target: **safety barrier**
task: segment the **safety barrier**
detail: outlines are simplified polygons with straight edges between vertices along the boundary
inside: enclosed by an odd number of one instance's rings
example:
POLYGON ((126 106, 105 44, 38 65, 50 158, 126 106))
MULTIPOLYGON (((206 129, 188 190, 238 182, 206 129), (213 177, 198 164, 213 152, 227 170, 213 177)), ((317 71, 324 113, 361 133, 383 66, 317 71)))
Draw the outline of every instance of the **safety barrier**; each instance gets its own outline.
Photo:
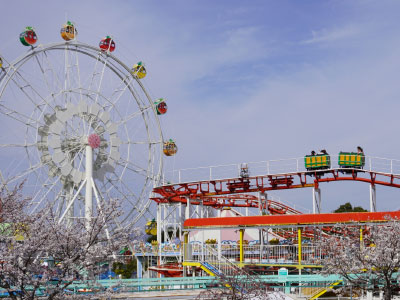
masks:
MULTIPOLYGON (((248 264, 275 264, 279 265, 288 264, 299 264, 299 256, 298 245, 243 245, 243 263, 248 264)), ((221 249, 218 248, 218 244, 210 245, 205 245, 204 250, 202 249, 201 245, 195 245, 189 244, 189 246, 185 245, 187 255, 185 261, 199 262, 206 261, 218 266, 218 270, 231 264, 238 265, 240 262, 240 250, 239 245, 221 245, 221 249)), ((301 248, 301 264, 306 265, 320 265, 321 261, 324 257, 322 251, 318 246, 314 245, 303 244, 301 248)), ((223 270, 224 273, 228 274, 227 270, 223 270)))
MULTIPOLYGON (((176 170, 164 174, 164 180, 163 185, 178 183, 199 182, 197 181, 219 180, 229 178, 234 178, 241 177, 241 171, 244 166, 247 168, 249 176, 258 176, 304 172, 306 171, 304 164, 304 157, 298 157, 300 158, 281 159, 256 162, 252 162, 211 166, 194 168, 188 168, 176 170)), ((370 156, 365 156, 365 164, 364 169, 366 170, 389 174, 400 175, 400 160, 383 158, 370 156)), ((331 155, 330 157, 332 169, 339 169, 338 160, 338 155, 331 155)))

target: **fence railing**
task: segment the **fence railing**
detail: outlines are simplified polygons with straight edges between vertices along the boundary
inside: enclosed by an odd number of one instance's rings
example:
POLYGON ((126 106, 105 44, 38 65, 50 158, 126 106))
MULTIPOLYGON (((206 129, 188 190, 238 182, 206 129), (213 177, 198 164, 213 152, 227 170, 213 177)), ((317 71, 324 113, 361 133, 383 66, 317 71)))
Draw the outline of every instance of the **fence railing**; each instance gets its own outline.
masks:
MULTIPOLYGON (((273 264, 299 264, 299 256, 298 245, 254 245, 250 246, 246 245, 243 248, 243 263, 250 263, 273 264)), ((204 261, 209 261, 212 263, 227 265, 236 265, 240 263, 240 250, 239 245, 221 245, 221 249, 219 249, 217 244, 201 247, 201 245, 189 244, 189 246, 185 245, 186 256, 185 261, 195 261, 199 262, 204 261)), ((324 257, 324 256, 320 248, 314 245, 301 245, 301 264, 306 265, 319 265, 324 257)))
MULTIPOLYGON (((249 176, 259 176, 277 174, 283 174, 301 172, 307 171, 306 170, 303 157, 296 158, 284 159, 242 163, 210 166, 204 167, 180 169, 165 173, 163 184, 181 183, 211 180, 215 180, 240 177, 241 171, 243 166, 247 167, 249 176)), ((398 175, 400 174, 400 160, 383 158, 370 156, 365 156, 365 170, 398 175)), ((331 155, 330 157, 332 169, 341 168, 338 164, 338 155, 331 155)))

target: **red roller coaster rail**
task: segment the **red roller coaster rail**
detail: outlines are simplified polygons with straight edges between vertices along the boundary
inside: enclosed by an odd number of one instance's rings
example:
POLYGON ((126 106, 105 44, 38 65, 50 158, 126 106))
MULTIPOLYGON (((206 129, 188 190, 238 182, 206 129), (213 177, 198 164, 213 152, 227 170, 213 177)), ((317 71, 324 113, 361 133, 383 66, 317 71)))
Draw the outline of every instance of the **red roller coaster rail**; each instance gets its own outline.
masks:
POLYGON ((248 195, 239 195, 242 194, 256 192, 265 192, 273 190, 281 190, 312 187, 318 188, 320 183, 338 181, 356 181, 368 183, 372 185, 381 185, 391 187, 400 188, 400 175, 380 172, 376 172, 372 170, 348 169, 339 168, 320 171, 306 171, 278 174, 272 174, 257 176, 231 178, 214 180, 208 180, 193 182, 171 184, 157 187, 153 189, 155 196, 151 199, 159 203, 187 203, 187 198, 191 199, 190 204, 195 205, 202 204, 206 206, 211 206, 216 208, 227 207, 259 207, 259 200, 256 196, 248 195))

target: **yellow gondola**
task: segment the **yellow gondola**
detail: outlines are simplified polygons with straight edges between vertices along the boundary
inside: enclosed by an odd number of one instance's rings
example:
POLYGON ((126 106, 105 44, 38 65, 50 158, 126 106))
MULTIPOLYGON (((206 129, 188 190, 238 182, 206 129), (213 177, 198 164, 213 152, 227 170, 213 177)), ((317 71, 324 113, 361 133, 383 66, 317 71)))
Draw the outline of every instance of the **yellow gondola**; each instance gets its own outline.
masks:
POLYGON ((133 66, 132 70, 132 74, 139 78, 140 79, 144 78, 146 76, 147 72, 145 68, 143 63, 141 61, 139 62, 133 66))
POLYGON ((163 153, 167 156, 171 156, 176 154, 178 150, 178 148, 174 141, 172 139, 168 140, 170 141, 164 142, 163 149, 163 153))
POLYGON ((61 29, 61 36, 64 40, 69 41, 75 39, 76 35, 77 35, 77 31, 73 23, 69 21, 66 24, 65 23, 61 29))
POLYGON ((147 222, 145 226, 145 230, 146 234, 153 235, 153 236, 157 235, 157 223, 154 218, 153 220, 147 222))

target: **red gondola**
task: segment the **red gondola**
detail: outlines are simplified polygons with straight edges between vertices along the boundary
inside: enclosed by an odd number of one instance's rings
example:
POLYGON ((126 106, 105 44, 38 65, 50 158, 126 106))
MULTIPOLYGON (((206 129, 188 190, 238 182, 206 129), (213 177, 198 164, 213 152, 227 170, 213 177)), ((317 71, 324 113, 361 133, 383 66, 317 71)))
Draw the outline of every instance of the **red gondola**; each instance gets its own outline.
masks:
POLYGON ((102 51, 106 51, 113 52, 115 49, 115 45, 116 47, 114 40, 109 36, 107 36, 101 40, 99 44, 99 46, 102 51))
POLYGON ((34 45, 37 41, 37 36, 33 28, 31 27, 26 27, 24 31, 20 34, 20 39, 21 43, 25 46, 30 46, 34 45))
POLYGON ((159 99, 154 103, 156 107, 156 110, 158 115, 162 115, 166 113, 168 108, 168 107, 164 99, 162 98, 159 99))

